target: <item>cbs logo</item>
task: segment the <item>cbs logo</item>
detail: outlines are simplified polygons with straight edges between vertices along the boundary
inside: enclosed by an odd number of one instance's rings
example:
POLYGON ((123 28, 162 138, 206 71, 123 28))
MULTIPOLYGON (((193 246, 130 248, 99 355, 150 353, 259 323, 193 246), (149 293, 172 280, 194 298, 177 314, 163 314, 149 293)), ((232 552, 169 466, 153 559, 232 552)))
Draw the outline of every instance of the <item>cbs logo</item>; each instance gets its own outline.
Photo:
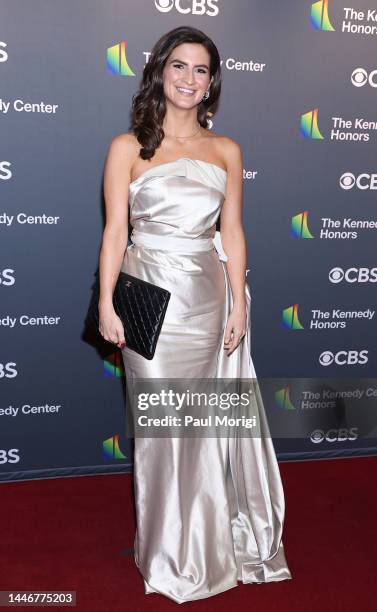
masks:
POLYGON ((363 68, 356 68, 351 75, 351 83, 356 87, 362 87, 367 84, 374 88, 377 87, 377 70, 374 70, 369 73, 363 68))
POLYGON ((8 180, 12 177, 12 173, 10 169, 11 163, 7 161, 4 160, 0 162, 0 180, 8 180))
POLYGON ((340 186, 343 190, 348 190, 352 189, 355 185, 361 190, 373 190, 377 189, 377 173, 368 174, 370 173, 363 173, 357 176, 350 172, 346 172, 342 174, 339 180, 340 186))
POLYGON ((364 364, 368 362, 368 351, 366 350, 357 351, 358 350, 342 350, 335 353, 331 351, 323 351, 319 357, 319 361, 320 365, 324 366, 328 366, 334 364, 341 366, 346 365, 357 365, 364 364))
POLYGON ((15 284, 14 270, 12 269, 2 269, 4 270, 0 270, 0 285, 5 286, 11 286, 15 284))
POLYGON ((219 14, 218 1, 219 0, 155 0, 155 6, 158 11, 162 13, 168 13, 174 8, 179 13, 184 15, 188 14, 199 15, 215 16, 219 14))
POLYGON ((6 62, 8 59, 8 54, 5 50, 5 48, 7 45, 5 42, 1 41, 0 42, 0 62, 6 62))
POLYGON ((5 364, 0 362, 0 379, 5 378, 14 378, 17 376, 18 372, 16 368, 16 363, 12 362, 5 363, 5 364))
POLYGON ((318 444, 324 441, 332 443, 333 442, 343 442, 349 440, 356 440, 358 436, 358 431, 356 427, 347 429, 345 428, 338 429, 331 429, 325 432, 319 429, 313 431, 310 435, 310 440, 314 443, 318 444))
POLYGON ((19 449, 10 449, 8 450, 0 449, 0 464, 11 463, 18 463, 20 460, 19 454, 19 449))
POLYGON ((345 281, 349 283, 364 283, 369 282, 373 283, 377 282, 377 268, 357 268, 355 267, 344 270, 340 267, 336 267, 331 269, 329 273, 329 278, 330 282, 336 284, 345 281))

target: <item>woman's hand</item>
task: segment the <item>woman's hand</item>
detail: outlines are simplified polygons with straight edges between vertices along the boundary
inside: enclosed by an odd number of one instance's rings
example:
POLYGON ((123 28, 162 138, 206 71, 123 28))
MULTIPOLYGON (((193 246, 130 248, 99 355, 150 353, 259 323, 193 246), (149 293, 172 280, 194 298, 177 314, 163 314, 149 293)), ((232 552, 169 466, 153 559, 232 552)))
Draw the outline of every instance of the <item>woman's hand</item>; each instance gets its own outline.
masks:
POLYGON ((117 345, 121 349, 125 348, 124 328, 121 320, 116 313, 112 304, 107 304, 103 305, 99 304, 99 330, 104 339, 107 341, 117 345))
POLYGON ((228 357, 237 347, 246 333, 246 303, 243 302, 239 304, 235 304, 228 318, 225 330, 224 344, 224 348, 227 352, 228 357))

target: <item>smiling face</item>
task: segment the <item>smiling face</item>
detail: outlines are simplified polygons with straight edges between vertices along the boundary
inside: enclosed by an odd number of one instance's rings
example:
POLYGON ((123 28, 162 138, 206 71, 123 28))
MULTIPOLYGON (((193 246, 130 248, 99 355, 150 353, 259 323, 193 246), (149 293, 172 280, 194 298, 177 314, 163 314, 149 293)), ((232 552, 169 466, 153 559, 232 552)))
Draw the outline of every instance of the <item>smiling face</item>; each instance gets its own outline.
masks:
POLYGON ((178 107, 188 109, 198 105, 201 101, 210 83, 210 55, 203 45, 195 43, 183 43, 174 49, 167 60, 163 71, 164 89, 165 99, 178 107))

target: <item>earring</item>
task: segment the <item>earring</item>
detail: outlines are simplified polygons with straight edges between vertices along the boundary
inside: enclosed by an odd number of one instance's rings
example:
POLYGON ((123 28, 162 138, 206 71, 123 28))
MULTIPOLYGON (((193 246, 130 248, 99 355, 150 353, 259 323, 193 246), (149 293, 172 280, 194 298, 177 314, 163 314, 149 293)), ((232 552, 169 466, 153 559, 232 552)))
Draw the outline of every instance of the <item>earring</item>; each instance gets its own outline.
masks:
POLYGON ((202 100, 204 100, 208 99, 208 98, 210 94, 209 95, 209 90, 206 90, 202 98, 202 100))

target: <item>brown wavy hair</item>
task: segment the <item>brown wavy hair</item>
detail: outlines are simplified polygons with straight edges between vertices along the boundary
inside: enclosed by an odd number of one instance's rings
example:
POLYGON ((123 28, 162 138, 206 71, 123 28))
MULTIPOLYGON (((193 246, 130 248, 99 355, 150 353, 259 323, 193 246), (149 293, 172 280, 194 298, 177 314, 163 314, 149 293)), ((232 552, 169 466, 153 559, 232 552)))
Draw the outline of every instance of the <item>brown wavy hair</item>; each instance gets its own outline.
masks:
POLYGON ((163 35, 155 44, 151 52, 150 57, 144 68, 141 83, 138 91, 132 96, 131 129, 142 147, 138 153, 143 160, 152 158, 156 150, 160 145, 165 135, 162 126, 166 111, 166 103, 163 88, 163 71, 167 60, 174 48, 183 43, 198 43, 203 45, 207 50, 210 56, 210 76, 212 80, 209 92, 209 97, 198 104, 197 118, 200 125, 204 128, 208 128, 207 116, 212 116, 215 112, 221 92, 221 72, 220 57, 216 45, 203 31, 190 26, 180 26, 163 35))

